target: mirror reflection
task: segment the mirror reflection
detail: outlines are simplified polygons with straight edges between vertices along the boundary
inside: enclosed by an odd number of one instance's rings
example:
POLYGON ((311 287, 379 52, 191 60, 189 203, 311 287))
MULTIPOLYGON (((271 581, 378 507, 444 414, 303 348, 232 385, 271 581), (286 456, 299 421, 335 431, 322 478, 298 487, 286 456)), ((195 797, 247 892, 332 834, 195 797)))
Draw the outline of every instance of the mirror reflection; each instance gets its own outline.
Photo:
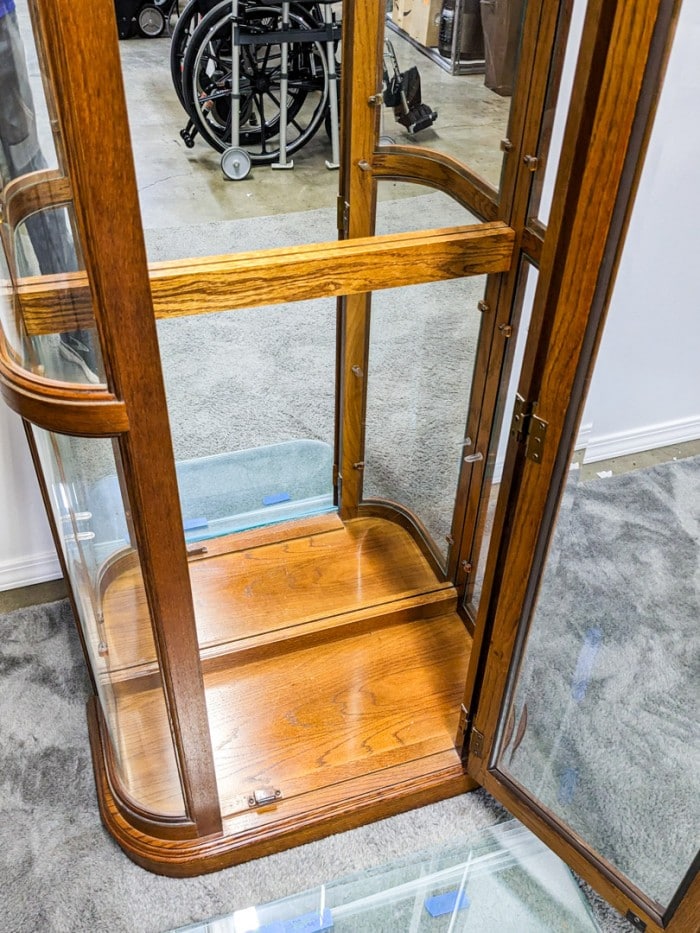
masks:
POLYGON ((403 0, 392 0, 388 7, 384 40, 384 101, 381 144, 414 145, 442 152, 465 164, 495 188, 499 187, 503 154, 499 145, 507 133, 526 0, 424 0, 414 3, 403 0))
MULTIPOLYGON (((321 240, 304 213, 324 208, 335 222, 339 156, 338 89, 342 4, 302 0, 266 4, 242 0, 190 0, 177 6, 160 5, 164 23, 151 26, 128 14, 126 3, 116 3, 121 40, 120 50, 144 228, 148 231, 286 215, 298 242, 321 240), (238 16, 239 28, 232 34, 231 15, 238 16)), ((263 249, 286 245, 287 235, 270 230, 263 249)), ((243 235, 236 237, 232 250, 255 248, 243 235)), ((336 224, 327 239, 337 239, 336 224)))

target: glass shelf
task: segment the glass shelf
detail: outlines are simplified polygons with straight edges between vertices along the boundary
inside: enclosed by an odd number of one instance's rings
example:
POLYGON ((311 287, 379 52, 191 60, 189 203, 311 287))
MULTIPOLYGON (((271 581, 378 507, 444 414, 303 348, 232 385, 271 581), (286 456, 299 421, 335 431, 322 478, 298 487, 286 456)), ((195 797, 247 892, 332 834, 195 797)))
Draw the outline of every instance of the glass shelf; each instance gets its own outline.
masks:
POLYGON ((513 820, 492 827, 462 845, 432 852, 421 853, 357 875, 327 883, 288 898, 235 911, 230 915, 182 928, 176 933, 318 933, 322 931, 408 931, 412 933, 474 931, 481 933, 502 933, 506 930, 531 933, 565 929, 569 933, 594 933, 599 929, 576 882, 566 865, 519 822, 513 820))

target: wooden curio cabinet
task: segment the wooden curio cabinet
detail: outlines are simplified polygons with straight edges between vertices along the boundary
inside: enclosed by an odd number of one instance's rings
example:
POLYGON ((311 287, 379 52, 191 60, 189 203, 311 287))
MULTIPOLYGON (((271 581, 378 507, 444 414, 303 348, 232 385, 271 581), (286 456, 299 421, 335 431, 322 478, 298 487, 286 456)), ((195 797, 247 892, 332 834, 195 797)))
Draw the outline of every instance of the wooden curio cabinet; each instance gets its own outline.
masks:
MULTIPOLYGON (((31 0, 31 12, 58 164, 9 174, 2 191, 2 323, 0 381, 4 399, 24 420, 94 688, 87 715, 103 822, 129 856, 148 869, 177 876, 206 872, 485 785, 617 905, 650 924, 671 928, 690 915, 690 895, 663 910, 567 836, 566 828, 499 784, 489 760, 507 687, 488 664, 508 669, 516 651, 515 624, 525 602, 534 538, 553 517, 546 499, 578 415, 672 34, 678 5, 660 0, 588 2, 559 164, 547 158, 571 10, 569 0, 528 0, 523 15, 517 76, 503 139, 500 183, 487 182, 464 160, 431 149, 380 143, 384 9, 372 0, 343 0, 340 174, 337 241, 149 264, 143 237, 112 4, 107 0, 31 0), (335 415, 330 444, 310 435, 176 462, 156 322, 254 310, 262 323, 271 306, 332 299, 335 415), (457 225, 375 234, 377 210, 385 186, 399 183, 439 192, 464 214, 457 225), (403 309, 403 368, 382 344, 382 327, 392 325, 377 296, 389 291, 403 309), (459 288, 424 321, 410 289, 440 287, 459 288), (464 378, 455 387, 441 371, 423 366, 427 330, 439 335, 437 358, 464 378), (500 438, 510 436, 495 514, 495 461, 500 438), (527 327, 520 325, 529 276, 535 283, 527 327), (549 181, 553 194, 547 224, 537 206, 549 181), (77 341, 90 356, 83 367, 69 363, 77 341), (468 354, 459 327, 465 319, 476 337, 468 354), (511 427, 512 397, 514 384, 522 395, 511 427)), ((238 347, 224 347, 235 369, 238 347)))

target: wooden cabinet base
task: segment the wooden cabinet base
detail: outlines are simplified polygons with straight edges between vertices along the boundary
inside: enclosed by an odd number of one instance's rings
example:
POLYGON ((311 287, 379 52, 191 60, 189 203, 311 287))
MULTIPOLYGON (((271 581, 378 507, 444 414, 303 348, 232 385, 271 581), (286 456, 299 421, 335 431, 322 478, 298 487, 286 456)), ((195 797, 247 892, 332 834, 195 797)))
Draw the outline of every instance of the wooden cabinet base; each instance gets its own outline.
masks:
POLYGON ((99 695, 90 705, 91 738, 101 810, 105 824, 130 857, 145 867, 164 874, 189 875, 208 872, 462 792, 473 786, 454 746, 472 640, 457 612, 455 587, 441 579, 409 532, 395 523, 373 515, 343 523, 334 516, 218 542, 190 567, 197 617, 203 684, 223 832, 215 837, 200 837, 187 817, 146 607, 133 580, 139 569, 125 559, 104 576, 104 637, 109 647, 97 679, 99 695))
POLYGON ((350 787, 338 788, 335 801, 322 793, 316 803, 312 799, 298 802, 291 815, 284 813, 282 804, 269 807, 258 827, 249 827, 238 832, 235 817, 225 821, 225 831, 221 836, 205 838, 186 838, 190 824, 181 824, 183 838, 164 838, 156 833, 177 831, 177 825, 153 824, 153 834, 149 833, 144 819, 117 802, 111 783, 97 703, 94 697, 88 704, 88 717, 98 799, 102 819, 107 829, 127 855, 143 868, 159 874, 175 877, 188 877, 214 871, 306 843, 380 819, 475 789, 479 785, 466 775, 455 751, 435 755, 410 767, 395 767, 350 783, 350 787))

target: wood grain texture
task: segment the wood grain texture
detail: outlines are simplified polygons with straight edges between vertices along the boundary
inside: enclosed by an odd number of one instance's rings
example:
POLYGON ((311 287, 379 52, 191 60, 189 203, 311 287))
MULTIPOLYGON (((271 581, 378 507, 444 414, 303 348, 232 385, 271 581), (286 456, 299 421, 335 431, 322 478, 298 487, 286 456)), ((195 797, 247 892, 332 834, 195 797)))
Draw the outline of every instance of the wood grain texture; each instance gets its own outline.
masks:
MULTIPOLYGON (((618 908, 632 911, 656 930, 664 922, 656 905, 634 888, 619 868, 608 863, 568 827, 539 805, 530 789, 516 788, 493 760, 494 744, 511 665, 519 662, 515 646, 524 644, 559 495, 566 474, 614 276, 660 82, 669 33, 679 5, 652 0, 631 4, 590 0, 586 19, 549 224, 544 239, 531 336, 525 355, 519 390, 548 424, 547 443, 540 463, 524 459, 521 446, 510 444, 503 479, 511 494, 500 498, 495 527, 502 529, 500 552, 493 551, 486 570, 486 591, 495 594, 490 605, 482 605, 477 619, 475 652, 481 660, 470 668, 468 686, 475 675, 480 681, 475 726, 485 737, 483 755, 469 754, 469 772, 618 908)), ((683 903, 679 910, 698 910, 683 903)))
MULTIPOLYGON (((514 235, 503 222, 483 225, 405 234, 359 238, 342 242, 297 246, 292 253, 287 249, 274 249, 233 255, 153 263, 149 265, 154 314, 160 319, 335 296, 501 271, 510 267, 514 235)), ((79 272, 66 275, 26 278, 18 282, 17 295, 27 333, 33 336, 95 325, 87 278, 79 272)))
POLYGON ((455 199, 469 211, 486 222, 498 220, 500 216, 497 205, 498 193, 490 184, 456 159, 446 154, 417 147, 383 146, 374 152, 371 162, 372 173, 376 179, 410 182, 426 185, 432 189, 442 191, 455 199))
POLYGON ((173 454, 142 229, 137 222, 140 214, 113 6, 108 0, 77 0, 69 5, 30 0, 30 9, 45 73, 51 77, 52 99, 61 135, 61 168, 72 182, 76 229, 91 288, 99 340, 109 384, 130 415, 128 432, 119 436, 119 450, 157 649, 187 813, 203 835, 221 830, 220 813, 203 690, 173 454), (110 129, 108 146, 104 135, 110 129))
POLYGON ((9 229, 13 235, 21 223, 30 215, 43 209, 69 204, 72 199, 72 190, 69 180, 57 170, 45 169, 23 175, 9 182, 2 191, 0 202, 2 209, 3 222, 9 229))
MULTIPOLYGON (((324 629, 361 623, 371 617, 390 617, 414 607, 427 616, 431 601, 444 606, 445 598, 454 604, 454 589, 438 578, 410 534, 398 525, 382 519, 357 519, 335 530, 265 543, 255 547, 201 558, 189 564, 199 643, 204 659, 237 652, 257 644, 283 643, 311 631, 317 639, 324 629)), ((130 561, 119 577, 113 569, 102 597, 104 635, 109 646, 109 676, 121 670, 154 662, 154 647, 140 569, 130 561)))
MULTIPOLYGON (((128 855, 155 871, 183 876, 216 869, 469 789, 473 784, 466 779, 452 742, 470 641, 458 617, 451 615, 385 628, 259 662, 205 676, 219 782, 225 807, 224 836, 212 842, 166 838, 149 838, 127 822, 114 799, 99 747, 92 735, 103 817, 128 855), (247 800, 254 788, 271 783, 283 796, 272 806, 251 810, 247 800)), ((155 811, 175 810, 177 777, 163 760, 154 772, 152 749, 162 747, 168 723, 159 706, 156 693, 146 688, 141 694, 129 689, 119 704, 125 722, 124 739, 135 747, 130 759, 132 780, 143 770, 143 786, 138 799, 148 798, 155 811)))
POLYGON ((333 788, 299 798, 295 813, 288 808, 282 813, 271 809, 254 811, 257 818, 251 826, 250 813, 224 820, 224 834, 206 839, 168 838, 169 826, 155 826, 152 832, 135 826, 125 815, 114 795, 104 749, 104 736, 100 731, 94 708, 89 707, 90 736, 100 810, 105 825, 126 854, 139 865, 157 873, 174 877, 185 877, 213 871, 299 845, 379 819, 471 790, 478 786, 465 773, 453 750, 347 782, 342 787, 342 794, 333 793, 333 788))

